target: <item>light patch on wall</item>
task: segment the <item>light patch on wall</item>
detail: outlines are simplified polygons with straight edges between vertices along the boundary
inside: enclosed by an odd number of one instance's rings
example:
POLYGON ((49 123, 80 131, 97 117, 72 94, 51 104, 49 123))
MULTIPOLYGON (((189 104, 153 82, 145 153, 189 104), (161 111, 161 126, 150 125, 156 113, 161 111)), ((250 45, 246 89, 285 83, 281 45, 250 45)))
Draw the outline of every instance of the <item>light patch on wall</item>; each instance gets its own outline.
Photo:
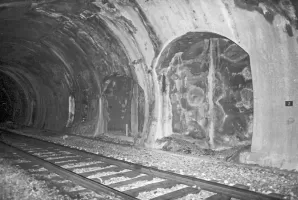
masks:
POLYGON ((66 127, 70 127, 74 119, 75 109, 75 101, 74 97, 70 96, 69 97, 69 109, 68 120, 66 126, 66 127))
POLYGON ((31 105, 30 108, 30 120, 28 124, 30 125, 28 126, 32 125, 33 121, 33 117, 34 107, 34 101, 31 101, 30 104, 31 105))

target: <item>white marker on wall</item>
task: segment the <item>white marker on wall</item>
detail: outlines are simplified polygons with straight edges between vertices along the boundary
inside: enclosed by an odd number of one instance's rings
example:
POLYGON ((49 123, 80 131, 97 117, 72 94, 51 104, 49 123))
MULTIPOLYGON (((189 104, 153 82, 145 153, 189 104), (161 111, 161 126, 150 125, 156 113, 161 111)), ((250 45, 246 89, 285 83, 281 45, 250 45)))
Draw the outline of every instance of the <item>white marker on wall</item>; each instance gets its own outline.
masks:
POLYGON ((69 97, 69 105, 68 120, 66 126, 66 127, 70 127, 73 121, 74 121, 75 107, 75 101, 74 97, 70 96, 69 97))

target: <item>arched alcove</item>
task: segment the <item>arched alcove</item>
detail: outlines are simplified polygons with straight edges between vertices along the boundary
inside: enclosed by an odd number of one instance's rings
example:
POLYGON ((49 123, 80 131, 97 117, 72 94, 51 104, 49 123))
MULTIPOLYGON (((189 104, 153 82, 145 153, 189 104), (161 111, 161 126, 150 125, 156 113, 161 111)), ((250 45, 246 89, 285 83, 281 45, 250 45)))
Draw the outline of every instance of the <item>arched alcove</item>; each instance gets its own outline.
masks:
POLYGON ((226 146, 233 146, 251 141, 253 126, 253 86, 249 55, 239 46, 227 38, 217 34, 206 32, 190 32, 171 42, 163 51, 158 62, 156 70, 160 84, 161 92, 166 92, 169 96, 171 107, 173 133, 182 135, 188 138, 207 141, 212 149, 218 148, 223 145, 226 146))
POLYGON ((121 75, 115 73, 104 78, 102 85, 102 89, 101 106, 103 122, 104 129, 103 132, 112 134, 117 135, 121 135, 136 136, 142 131, 144 122, 144 91, 135 80, 130 77, 121 75))

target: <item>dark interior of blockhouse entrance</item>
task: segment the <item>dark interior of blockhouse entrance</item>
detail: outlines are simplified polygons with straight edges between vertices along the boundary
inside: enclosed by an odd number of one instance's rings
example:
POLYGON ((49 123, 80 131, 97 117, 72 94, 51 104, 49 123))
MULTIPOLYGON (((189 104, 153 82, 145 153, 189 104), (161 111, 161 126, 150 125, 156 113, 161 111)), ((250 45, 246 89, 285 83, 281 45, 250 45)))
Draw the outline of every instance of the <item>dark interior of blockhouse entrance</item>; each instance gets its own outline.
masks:
POLYGON ((206 32, 204 33, 189 33, 171 42, 164 50, 161 56, 157 71, 160 79, 165 78, 169 81, 170 89, 169 93, 172 106, 172 127, 174 133, 186 136, 189 138, 208 141, 213 147, 225 144, 231 146, 244 142, 248 142, 252 139, 253 117, 253 91, 252 78, 249 55, 239 46, 229 39, 213 33, 206 32))

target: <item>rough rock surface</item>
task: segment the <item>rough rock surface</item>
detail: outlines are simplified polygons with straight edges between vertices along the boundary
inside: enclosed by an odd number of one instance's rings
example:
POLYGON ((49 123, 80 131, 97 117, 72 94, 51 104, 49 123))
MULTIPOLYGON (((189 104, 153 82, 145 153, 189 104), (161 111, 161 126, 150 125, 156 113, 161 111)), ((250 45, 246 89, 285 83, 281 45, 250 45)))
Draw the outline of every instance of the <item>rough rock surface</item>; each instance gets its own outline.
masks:
POLYGON ((228 137, 235 136, 241 141, 246 140, 251 140, 252 134, 253 112, 253 97, 252 78, 248 54, 236 44, 227 39, 211 33, 190 33, 170 43, 161 56, 159 66, 156 73, 165 78, 169 85, 169 94, 172 107, 172 113, 173 117, 172 121, 173 131, 179 133, 184 133, 198 139, 209 139, 211 144, 217 144, 231 143, 228 137))

